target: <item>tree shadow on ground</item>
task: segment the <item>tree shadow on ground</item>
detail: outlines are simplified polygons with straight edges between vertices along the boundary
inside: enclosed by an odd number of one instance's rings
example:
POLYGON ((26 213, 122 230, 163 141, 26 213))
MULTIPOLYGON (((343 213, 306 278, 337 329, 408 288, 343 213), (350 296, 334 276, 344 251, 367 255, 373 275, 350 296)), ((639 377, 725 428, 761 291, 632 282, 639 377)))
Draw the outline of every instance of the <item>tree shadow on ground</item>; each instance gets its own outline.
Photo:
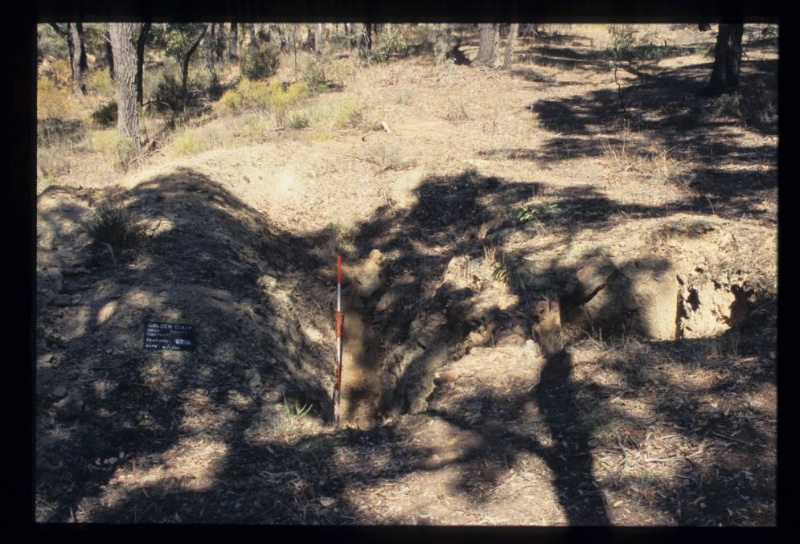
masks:
MULTIPOLYGON (((324 299, 330 289, 312 275, 327 264, 312 256, 326 233, 301 238, 275 230, 258 213, 215 182, 187 169, 142 183, 127 196, 131 207, 161 223, 141 252, 123 266, 101 265, 93 301, 67 311, 81 324, 63 347, 41 349, 53 353, 60 368, 39 365, 37 378, 42 412, 48 410, 50 387, 64 379, 75 383, 83 408, 43 450, 36 472, 40 499, 55 506, 46 521, 62 522, 91 505, 93 521, 122 522, 296 523, 375 523, 375 518, 354 509, 346 494, 423 470, 424 451, 404 446, 411 436, 396 421, 364 430, 329 430, 305 437, 297 428, 299 415, 281 411, 282 396, 314 405, 314 418, 326 424, 332 381, 329 352, 311 337, 268 287, 300 285, 291 300, 297 310, 324 323, 327 313, 311 301, 324 299), (156 353, 140 349, 143 322, 164 319, 198 324, 200 348, 195 352, 156 353), (116 503, 98 504, 99 497, 114 479, 137 474, 142 482, 116 503), (191 468, 176 480, 163 478, 161 467, 177 468, 184 462, 191 468), (210 448, 217 452, 204 464, 193 457, 193 452, 210 448), (249 386, 253 368, 259 372, 261 384, 249 386), (212 428, 203 424, 203 414, 215 416, 212 428), (125 461, 108 464, 122 450, 125 461), (99 342, 111 351, 94 353, 99 342), (275 433, 280 420, 287 426, 275 433)), ((544 189, 544 184, 528 181, 511 182, 470 171, 458 176, 426 178, 416 192, 419 201, 408 211, 384 207, 360 227, 352 260, 378 247, 385 255, 386 288, 376 294, 381 298, 391 291, 393 302, 381 310, 374 301, 367 305, 367 319, 380 331, 386 353, 416 338, 410 328, 417 317, 444 312, 446 319, 434 329, 442 344, 434 362, 427 347, 398 374, 400 394, 393 402, 401 413, 425 401, 427 394, 408 385, 453 354, 449 349, 462 343, 469 331, 457 308, 474 294, 469 290, 442 289, 442 275, 453 256, 482 256, 486 239, 516 225, 515 211, 544 189)), ((468 452, 454 464, 525 452, 542 457, 554 475, 553 487, 571 525, 609 524, 609 515, 592 468, 594 459, 589 431, 580 424, 572 355, 562 352, 549 357, 534 395, 495 399, 511 418, 530 399, 537 403, 556 442, 547 447, 536 437, 511 436, 489 423, 468 422, 456 405, 446 420, 480 433, 491 446, 485 453, 468 452)), ((615 203, 586 189, 572 189, 562 203, 571 220, 554 217, 552 227, 572 231, 606 228, 615 203)), ((542 293, 528 292, 501 314, 528 313, 542 293)), ((676 423, 685 423, 686 412, 672 413, 666 404, 658 409, 676 423)), ((483 484, 496 485, 503 471, 485 473, 483 484)), ((457 488, 475 493, 466 470, 457 488)), ((91 288, 77 279, 66 287, 71 290, 91 288)), ((554 265, 552 274, 570 273, 554 265)), ((423 408, 420 414, 444 418, 423 408)))
POLYGON ((533 160, 542 166, 585 157, 602 157, 630 163, 627 167, 662 156, 679 168, 680 185, 715 199, 716 212, 727 217, 739 217, 743 214, 760 214, 763 209, 753 204, 763 201, 777 185, 777 159, 775 146, 751 146, 744 141, 748 132, 762 137, 777 134, 777 60, 745 60, 742 64, 742 81, 736 94, 709 99, 697 96, 706 83, 709 66, 687 66, 651 74, 627 65, 625 69, 637 76, 635 83, 621 85, 620 91, 602 90, 555 100, 540 100, 528 106, 545 129, 556 134, 536 149, 489 149, 484 154, 533 160))
MULTIPOLYGON (((144 471, 161 463, 203 431, 196 412, 198 406, 226 420, 210 435, 226 443, 237 425, 283 397, 316 404, 320 410, 328 405, 329 385, 304 367, 303 357, 326 359, 325 349, 309 339, 295 319, 303 311, 314 313, 311 300, 296 300, 296 310, 287 316, 286 306, 265 291, 263 281, 296 282, 318 266, 304 242, 286 233, 276 233, 258 213, 237 199, 219 184, 189 169, 178 169, 174 174, 147 180, 125 195, 127 207, 147 219, 151 235, 143 247, 127 253, 117 251, 116 261, 97 251, 90 257, 76 255, 93 273, 65 275, 64 293, 85 293, 81 305, 40 311, 39 350, 51 363, 37 366, 37 394, 39 417, 54 417, 48 437, 40 437, 37 473, 41 501, 54 505, 47 521, 67 521, 90 504, 116 472, 144 471), (148 320, 187 323, 197 328, 198 347, 194 352, 142 350, 145 324, 148 320), (48 325, 60 319, 69 322, 69 338, 48 337, 48 325), (256 369, 267 396, 256 395, 248 383, 256 369), (52 394, 59 384, 67 387, 67 397, 52 394), (57 490, 67 496, 49 496, 48 488, 57 490)), ((92 204, 86 201, 84 210, 52 210, 44 220, 56 221, 55 216, 87 214, 92 204)), ((127 520, 136 515, 133 510, 109 514, 108 519, 127 520)))
MULTIPOLYGON (((385 283, 403 285, 384 315, 372 314, 383 337, 395 343, 409 339, 412 321, 422 314, 442 311, 445 323, 437 325, 435 337, 445 338, 450 345, 461 343, 476 323, 464 323, 465 304, 476 294, 472 289, 455 290, 441 284, 441 278, 451 259, 459 255, 480 256, 484 250, 482 243, 515 224, 512 213, 529 199, 548 190, 545 183, 511 182, 496 178, 484 178, 468 171, 460 176, 425 180, 417 192, 418 202, 406 215, 387 208, 379 209, 371 221, 364 224, 356 241, 361 255, 376 247, 387 255, 385 283)), ((466 429, 478 430, 488 444, 502 444, 503 453, 512 457, 520 451, 529 451, 541 456, 553 470, 562 505, 577 510, 567 514, 572 524, 608 523, 607 512, 597 496, 591 469, 592 455, 586 432, 575 426, 577 419, 568 407, 575 404, 569 392, 573 386, 569 383, 570 356, 554 359, 542 378, 538 402, 554 435, 569 435, 568 446, 577 449, 568 470, 555 452, 534 441, 524 447, 508 445, 495 430, 469 424, 462 405, 444 413, 426 411, 466 429), (550 390, 551 384, 560 381, 560 386, 550 390)), ((566 236, 587 229, 600 230, 611 227, 611 220, 620 206, 591 188, 569 188, 558 203, 565 213, 545 220, 547 231, 566 236)), ((389 400, 401 414, 415 406, 418 398, 401 398, 417 395, 419 390, 404 386, 404 381, 418 380, 421 374, 432 373, 436 368, 436 351, 447 351, 447 346, 438 345, 424 350, 410 362, 398 379, 398 395, 389 400)), ((657 207, 627 206, 628 219, 666 217, 685 209, 678 205, 668 211, 657 207)), ((518 293, 520 302, 503 311, 491 312, 506 317, 515 313, 529 314, 532 304, 544 293, 518 293)), ((468 483, 476 471, 466 471, 460 489, 475 497, 480 482, 468 483)), ((472 462, 474 457, 485 459, 501 451, 492 448, 486 453, 471 452, 458 459, 458 463, 472 462)), ((489 471, 484 484, 496 485, 500 473, 489 471)), ((575 273, 554 264, 552 276, 575 273)), ((514 405, 506 413, 519 413, 513 400, 502 399, 514 405)), ((687 202, 686 210, 696 208, 698 202, 687 202)), ((624 334, 625 328, 609 333, 624 334)), ((673 417, 664 410, 665 418, 673 417)))
POLYGON ((568 353, 561 351, 546 357, 535 393, 499 398, 495 394, 477 391, 475 396, 445 411, 437 411, 431 413, 464 430, 477 432, 482 439, 481 446, 459 460, 464 469, 456 488, 478 502, 488 501, 494 489, 509 471, 518 465, 518 458, 529 453, 540 457, 551 471, 553 489, 570 526, 604 526, 610 524, 604 494, 594 475, 592 449, 589 444, 589 435, 576 409, 572 371, 572 359, 568 353), (548 429, 538 437, 507 430, 513 423, 508 416, 522 414, 532 401, 538 406, 548 429), (503 413, 487 422, 472 422, 466 415, 473 406, 483 406, 486 411, 503 413), (500 458, 506 469, 479 469, 496 466, 500 458), (548 435, 549 446, 543 442, 548 435), (493 405, 501 406, 495 412, 493 405))

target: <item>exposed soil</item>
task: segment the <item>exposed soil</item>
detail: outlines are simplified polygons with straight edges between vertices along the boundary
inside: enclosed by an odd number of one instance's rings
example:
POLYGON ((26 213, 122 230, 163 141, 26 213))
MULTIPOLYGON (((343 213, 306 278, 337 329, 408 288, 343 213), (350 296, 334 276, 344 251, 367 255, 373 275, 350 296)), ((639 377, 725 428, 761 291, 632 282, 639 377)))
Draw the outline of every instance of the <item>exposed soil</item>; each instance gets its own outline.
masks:
POLYGON ((710 75, 713 35, 670 26, 652 27, 677 48, 674 57, 609 72, 603 44, 608 34, 575 25, 544 41, 521 40, 514 71, 435 64, 432 57, 401 59, 361 68, 337 92, 319 96, 320 105, 353 99, 366 105, 368 128, 341 130, 330 139, 315 137, 314 128, 271 133, 261 141, 177 160, 156 155, 126 176, 79 167, 39 192, 37 233, 36 520, 42 522, 316 524, 774 526, 776 522, 777 113, 763 105, 776 104, 777 37, 748 33, 739 95, 714 99, 697 96, 710 75), (93 245, 81 225, 98 204, 112 198, 146 220, 148 240, 137 249, 112 251, 93 245), (144 350, 146 322, 190 323, 198 331, 195 351, 144 350), (334 411, 336 255, 345 259, 344 360, 340 406, 334 411))

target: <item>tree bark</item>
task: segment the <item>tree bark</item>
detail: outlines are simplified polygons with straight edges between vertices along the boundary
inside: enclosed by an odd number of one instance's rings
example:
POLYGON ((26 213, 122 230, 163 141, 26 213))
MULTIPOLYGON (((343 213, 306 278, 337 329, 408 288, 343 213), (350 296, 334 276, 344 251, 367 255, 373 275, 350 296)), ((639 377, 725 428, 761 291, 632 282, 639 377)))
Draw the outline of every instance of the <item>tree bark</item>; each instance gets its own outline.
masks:
POLYGON ((72 59, 73 89, 76 94, 83 95, 85 92, 85 77, 88 70, 87 54, 85 49, 83 28, 80 22, 70 23, 70 32, 75 51, 72 59))
POLYGON ((316 54, 320 54, 322 50, 323 41, 324 27, 323 23, 316 23, 314 31, 314 50, 316 54))
POLYGON ((190 59, 198 47, 206 33, 208 27, 204 26, 200 34, 194 43, 187 52, 182 62, 182 99, 184 110, 187 105, 188 73, 190 59))
POLYGON ((228 54, 228 60, 235 60, 238 56, 238 24, 233 21, 230 25, 229 47, 228 54))
POLYGON ((517 35, 519 28, 519 23, 514 23, 510 25, 510 26, 503 66, 504 69, 508 70, 511 68, 513 61, 513 52, 517 35))
POLYGON ((248 50, 253 51, 258 49, 258 42, 255 29, 255 23, 250 23, 245 25, 246 30, 248 38, 247 43, 248 50))
POLYGON ((109 31, 114 57, 115 84, 117 97, 118 111, 118 129, 121 136, 125 138, 132 138, 138 150, 141 144, 139 136, 138 113, 136 102, 136 52, 133 39, 134 23, 109 23, 109 31))
POLYGON ((136 44, 136 102, 139 107, 143 107, 143 67, 145 46, 152 23, 148 22, 142 24, 136 44))
POLYGON ((497 62, 497 58, 499 37, 499 24, 495 23, 484 24, 478 24, 480 33, 479 44, 479 50, 476 58, 474 64, 490 67, 494 67, 497 62))
POLYGON ((113 49, 110 35, 108 31, 103 33, 103 48, 106 61, 107 67, 109 71, 109 75, 112 82, 114 82, 115 78, 114 71, 114 62, 113 49))
POLYGON ((720 24, 715 49, 715 59, 710 80, 705 92, 712 95, 726 93, 738 87, 742 49, 743 24, 720 24))
POLYGON ((208 23, 204 48, 204 56, 206 65, 206 69, 210 72, 214 72, 215 57, 214 52, 215 32, 214 23, 208 23))
POLYGON ((83 95, 85 92, 85 85, 84 80, 88 69, 88 65, 83 36, 83 30, 81 22, 75 23, 68 23, 66 29, 61 28, 55 23, 50 23, 50 25, 56 32, 60 36, 67 42, 72 81, 73 92, 77 95, 83 95))
POLYGON ((365 23, 364 38, 364 45, 367 52, 371 51, 372 45, 372 35, 374 28, 374 24, 370 23, 365 23))

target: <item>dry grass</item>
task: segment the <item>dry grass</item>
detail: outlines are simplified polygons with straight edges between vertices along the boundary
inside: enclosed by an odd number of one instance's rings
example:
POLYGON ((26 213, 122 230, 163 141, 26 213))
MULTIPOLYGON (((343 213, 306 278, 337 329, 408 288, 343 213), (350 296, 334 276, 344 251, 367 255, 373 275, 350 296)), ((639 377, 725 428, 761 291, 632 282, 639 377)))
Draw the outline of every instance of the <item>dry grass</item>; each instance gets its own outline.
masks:
POLYGON ((607 136, 602 141, 603 154, 607 165, 616 173, 632 173, 642 176, 644 180, 660 184, 679 183, 681 169, 672 155, 672 149, 665 149, 659 144, 649 142, 647 136, 634 132, 631 128, 630 123, 625 123, 621 133, 607 136))

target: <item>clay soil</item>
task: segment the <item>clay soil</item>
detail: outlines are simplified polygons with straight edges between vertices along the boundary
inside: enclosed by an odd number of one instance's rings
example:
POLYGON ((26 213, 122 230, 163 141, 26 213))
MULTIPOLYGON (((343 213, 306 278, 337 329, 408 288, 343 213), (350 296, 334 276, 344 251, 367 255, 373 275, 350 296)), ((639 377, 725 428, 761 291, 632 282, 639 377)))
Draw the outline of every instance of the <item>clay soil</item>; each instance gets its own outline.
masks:
MULTIPOLYGON (((312 98, 321 112, 349 101, 361 105, 361 120, 349 126, 290 128, 240 136, 233 144, 175 159, 167 143, 125 173, 86 160, 38 189, 37 266, 35 518, 40 523, 214 523, 330 525, 455 525, 774 526, 776 522, 777 376, 777 36, 762 25, 747 26, 741 86, 736 94, 713 98, 698 95, 710 76, 714 35, 686 25, 649 26, 656 42, 674 46, 659 62, 626 63, 610 71, 606 27, 553 24, 543 36, 521 38, 512 71, 435 63, 432 54, 397 58, 344 72, 335 91, 312 98), (365 353, 367 378, 343 374, 344 390, 358 378, 371 388, 365 418, 338 421, 332 403, 335 375, 336 254, 351 268, 344 281, 362 293, 354 306, 361 332, 346 336, 346 348, 365 353), (94 245, 81 225, 101 203, 121 203, 146 225, 146 241, 128 251, 94 245), (198 344, 193 351, 144 350, 143 341, 147 321, 194 325, 198 344), (534 310, 541 301, 560 309, 549 340, 536 333, 534 310)), ((205 131, 236 122, 228 116, 203 118, 205 131)), ((474 58, 478 41, 466 38, 462 51, 474 58)))

